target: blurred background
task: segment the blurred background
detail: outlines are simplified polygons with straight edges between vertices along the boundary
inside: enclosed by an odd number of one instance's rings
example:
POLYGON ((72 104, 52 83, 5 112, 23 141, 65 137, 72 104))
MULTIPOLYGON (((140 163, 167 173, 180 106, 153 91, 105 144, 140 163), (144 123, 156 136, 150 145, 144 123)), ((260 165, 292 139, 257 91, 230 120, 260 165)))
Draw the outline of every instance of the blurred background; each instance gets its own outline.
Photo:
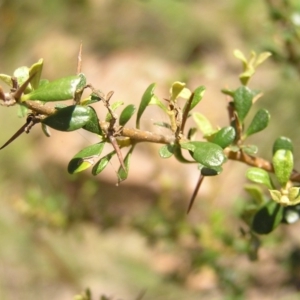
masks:
MULTIPOLYGON (((116 187, 118 161, 114 161, 96 178, 87 171, 74 176, 67 173, 67 163, 82 148, 96 142, 97 138, 84 132, 61 133, 53 130, 50 138, 45 137, 36 125, 29 135, 24 134, 8 147, 0 152, 0 204, 0 299, 71 299, 89 287, 95 300, 104 294, 109 299, 132 300, 143 294, 144 300, 215 299, 298 299, 300 283, 300 255, 299 224, 279 228, 270 236, 263 237, 258 261, 252 263, 247 255, 249 244, 239 231, 244 225, 239 216, 241 209, 248 200, 243 188, 247 166, 228 161, 221 176, 205 180, 190 215, 185 213, 198 176, 196 167, 184 166, 172 159, 164 160, 159 158, 157 145, 140 145, 133 155, 129 179, 116 187)), ((22 1, 0 0, 0 73, 11 75, 16 68, 44 59, 43 77, 52 80, 76 73, 79 44, 83 43, 82 69, 91 84, 105 92, 114 91, 113 99, 138 104, 145 89, 153 82, 157 83, 156 94, 161 98, 168 98, 170 85, 176 80, 185 81, 191 90, 203 84, 207 89, 199 108, 216 127, 228 125, 225 96, 219 92, 224 87, 234 89, 239 86, 238 75, 241 71, 241 64, 233 56, 233 49, 240 49, 248 56, 251 50, 258 52, 269 50, 274 53, 273 58, 262 65, 251 82, 251 88, 262 90, 265 96, 256 104, 255 110, 262 107, 269 109, 272 118, 268 129, 248 140, 259 146, 259 155, 271 160, 271 144, 281 134, 295 141, 296 167, 300 167, 297 155, 299 147, 299 77, 296 62, 288 59, 284 40, 290 29, 286 24, 278 23, 280 8, 293 7, 292 15, 296 27, 300 9, 296 1, 287 1, 129 0, 82 0, 22 1)), ((24 124, 25 120, 17 117, 17 108, 0 108, 1 125, 0 138, 2 144, 24 124)), ((162 129, 154 127, 152 122, 164 120, 165 116, 157 109, 150 107, 146 112, 141 127, 160 133, 162 129)), ((94 106, 99 114, 106 113, 100 102, 94 106)))

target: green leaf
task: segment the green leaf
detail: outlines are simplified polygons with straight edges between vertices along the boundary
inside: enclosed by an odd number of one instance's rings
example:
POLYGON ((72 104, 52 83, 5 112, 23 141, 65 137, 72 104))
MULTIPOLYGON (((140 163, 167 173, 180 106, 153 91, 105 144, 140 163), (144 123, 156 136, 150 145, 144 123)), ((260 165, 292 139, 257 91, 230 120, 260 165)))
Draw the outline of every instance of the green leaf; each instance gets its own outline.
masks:
POLYGON ((22 118, 26 116, 28 112, 28 108, 25 106, 21 104, 19 105, 18 106, 18 117, 22 118))
MULTIPOLYGON (((196 88, 193 93, 193 97, 189 111, 190 109, 190 111, 199 104, 202 99, 206 89, 204 86, 200 86, 196 88)), ((185 107, 184 108, 185 110, 185 107)))
POLYGON ((263 130, 264 129, 268 126, 270 118, 270 115, 268 111, 264 109, 259 109, 261 110, 258 110, 248 128, 245 133, 244 138, 263 130))
POLYGON ((89 107, 85 107, 77 105, 72 105, 65 107, 58 110, 52 115, 46 118, 41 121, 43 124, 47 125, 52 128, 61 131, 73 131, 81 128, 89 122, 92 117, 92 111, 89 107))
POLYGON ((68 168, 68 172, 71 174, 77 173, 82 171, 88 168, 92 165, 94 164, 94 158, 99 156, 101 154, 105 144, 105 142, 101 142, 87 147, 83 149, 74 156, 69 163, 68 168))
POLYGON ((196 124, 200 130, 204 135, 205 136, 211 135, 214 131, 214 130, 211 124, 207 118, 203 115, 197 112, 194 112, 192 115, 193 118, 196 124))
MULTIPOLYGON (((29 68, 25 66, 21 66, 23 67, 17 68, 14 72, 14 77, 16 77, 19 85, 20 87, 29 77, 29 68)), ((32 89, 28 86, 25 91, 27 92, 31 90, 32 89)))
POLYGON ((294 151, 292 142, 289 138, 285 137, 282 136, 282 137, 277 138, 273 145, 273 153, 274 155, 276 151, 281 149, 282 150, 288 150, 292 152, 294 151))
POLYGON ((200 172, 201 170, 201 175, 206 176, 214 176, 218 175, 223 171, 222 167, 218 166, 220 167, 208 168, 206 167, 201 165, 200 172))
POLYGON ((119 118, 119 124, 120 126, 124 126, 130 119, 134 113, 136 109, 135 105, 131 104, 127 106, 126 106, 122 112, 119 118))
POLYGON ((159 107, 165 112, 169 111, 168 110, 167 106, 155 95, 153 95, 148 105, 155 105, 159 107))
POLYGON ((225 160, 225 156, 221 147, 216 144, 208 142, 200 142, 197 141, 193 142, 181 143, 181 147, 188 150, 192 151, 192 157, 198 162, 206 167, 211 168, 219 167, 223 164, 225 160))
POLYGON ((252 230, 259 234, 267 234, 274 230, 280 223, 282 221, 283 215, 283 207, 277 203, 273 201, 270 201, 262 207, 255 215, 252 222, 252 230))
POLYGON ((135 145, 133 145, 127 153, 124 159, 124 163, 126 170, 123 169, 121 165, 118 171, 118 174, 119 182, 124 181, 126 178, 127 180, 129 170, 131 155, 132 157, 132 153, 135 147, 135 145))
POLYGON ((111 159, 116 153, 117 152, 113 151, 108 154, 102 157, 94 166, 92 170, 92 174, 95 175, 97 175, 103 171, 111 159))
POLYGON ((291 151, 289 150, 277 150, 273 156, 273 164, 276 177, 282 187, 285 187, 287 183, 288 182, 294 166, 293 155, 291 151))
POLYGON ((232 144, 235 139, 236 134, 235 129, 231 126, 226 126, 228 127, 224 127, 210 137, 209 136, 209 141, 213 143, 217 144, 224 149, 225 148, 232 144))
POLYGON ((103 135, 103 133, 101 128, 99 122, 98 116, 94 108, 90 106, 87 107, 87 108, 89 111, 90 116, 87 122, 82 128, 88 131, 99 135, 103 135))
POLYGON ((27 94, 22 96, 21 101, 31 100, 37 100, 45 102, 58 101, 74 99, 76 92, 86 85, 86 77, 82 74, 75 76, 71 76, 59 79, 42 85, 37 89, 27 94))
MULTIPOLYGON (((113 112, 115 112, 117 108, 123 105, 125 103, 122 101, 116 101, 118 102, 114 102, 111 106, 112 113, 113 112)), ((105 121, 107 122, 111 122, 110 121, 112 118, 112 116, 110 112, 109 111, 106 115, 105 121)))
POLYGON ((36 75, 31 79, 30 83, 33 90, 37 89, 39 86, 39 84, 41 77, 43 66, 43 59, 40 59, 39 61, 31 66, 29 70, 29 76, 30 76, 34 74, 36 75))
POLYGON ((169 144, 167 145, 162 146, 159 150, 159 154, 161 158, 169 158, 173 155, 174 151, 174 145, 169 144))
POLYGON ((253 155, 257 154, 258 150, 258 147, 255 145, 241 145, 240 148, 243 152, 249 155, 255 156, 253 155))
POLYGON ((253 167, 254 168, 249 168, 247 171, 246 176, 250 181, 261 184, 265 185, 268 189, 273 189, 274 187, 270 177, 268 173, 264 170, 259 168, 253 167))
POLYGON ((136 128, 139 129, 140 127, 140 121, 141 117, 149 103, 150 103, 151 99, 153 96, 154 95, 155 83, 152 83, 146 90, 143 95, 141 100, 137 114, 136 124, 136 128))
POLYGON ((258 93, 256 92, 251 90, 247 87, 246 86, 242 86, 235 90, 233 98, 234 102, 234 106, 240 121, 243 122, 249 111, 252 105, 252 103, 254 96, 258 93))
POLYGON ((5 83, 12 88, 12 77, 8 75, 4 74, 0 74, 0 79, 5 83))
POLYGON ((245 191, 251 196, 255 203, 256 204, 260 206, 264 203, 265 203, 265 199, 264 194, 262 190, 259 186, 251 184, 248 184, 244 186, 245 191))

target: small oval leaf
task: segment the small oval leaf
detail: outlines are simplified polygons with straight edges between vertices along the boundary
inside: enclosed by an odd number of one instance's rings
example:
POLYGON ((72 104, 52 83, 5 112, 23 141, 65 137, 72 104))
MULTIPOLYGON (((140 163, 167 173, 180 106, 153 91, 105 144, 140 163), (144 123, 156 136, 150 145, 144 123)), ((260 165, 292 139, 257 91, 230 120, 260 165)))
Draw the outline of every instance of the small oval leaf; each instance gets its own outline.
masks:
POLYGON ((246 86, 242 86, 235 90, 233 97, 234 106, 240 121, 243 122, 249 111, 252 105, 252 103, 254 96, 258 93, 256 92, 251 90, 247 87, 246 86))
POLYGON ((121 165, 118 171, 118 176, 119 182, 123 181, 127 179, 129 170, 130 162, 133 150, 134 150, 135 146, 133 145, 127 153, 124 159, 124 165, 126 169, 125 171, 122 167, 121 165))
POLYGON ((217 144, 224 149, 225 148, 232 144, 235 139, 236 134, 235 129, 231 126, 226 126, 228 127, 224 127, 214 134, 213 134, 212 138, 209 139, 210 142, 217 144))
POLYGON ((137 114, 136 124, 136 128, 139 129, 140 127, 140 120, 143 113, 150 102, 152 97, 153 97, 154 93, 155 85, 155 83, 152 83, 146 90, 143 95, 141 100, 137 114))
POLYGON ((91 117, 91 111, 89 107, 85 107, 77 105, 71 105, 66 107, 65 107, 58 110, 52 115, 42 120, 41 122, 46 125, 54 129, 61 131, 73 131, 81 128, 88 123, 91 117))
POLYGON ((268 189, 273 189, 274 187, 270 177, 268 173, 264 170, 259 168, 253 167, 254 168, 249 168, 247 171, 246 176, 250 181, 261 184, 265 185, 268 189))
POLYGON ((135 105, 131 104, 127 106, 126 106, 122 112, 119 118, 119 124, 120 126, 124 126, 130 119, 133 115, 136 109, 135 105))
POLYGON ((245 137, 247 137, 260 131, 261 131, 267 127, 269 123, 270 117, 270 115, 268 111, 264 109, 259 109, 261 110, 258 110, 248 128, 245 133, 245 137))
POLYGON ((277 150, 273 156, 273 164, 276 177, 282 187, 286 187, 285 186, 289 180, 291 174, 293 169, 294 164, 293 159, 293 155, 291 151, 287 150, 277 150))
POLYGON ((274 230, 280 223, 282 221, 283 215, 283 207, 277 203, 273 201, 270 201, 266 204, 260 209, 258 211, 255 215, 252 222, 252 227, 251 225, 252 230, 259 234, 267 234, 274 230))
POLYGON ((181 147, 188 150, 192 151, 192 157, 198 162, 206 167, 211 168, 217 167, 222 165, 225 161, 225 156, 221 147, 216 144, 208 142, 202 142, 194 141, 196 142, 181 143, 181 147))
POLYGON ((103 171, 111 159, 116 153, 117 152, 113 151, 108 154, 102 157, 94 166, 92 170, 92 174, 95 175, 97 175, 103 171))
POLYGON ((102 152, 105 144, 105 142, 101 142, 96 144, 88 146, 80 151, 73 157, 69 163, 68 168, 68 172, 71 174, 77 173, 82 171, 88 168, 92 165, 94 164, 94 158, 98 157, 102 152))

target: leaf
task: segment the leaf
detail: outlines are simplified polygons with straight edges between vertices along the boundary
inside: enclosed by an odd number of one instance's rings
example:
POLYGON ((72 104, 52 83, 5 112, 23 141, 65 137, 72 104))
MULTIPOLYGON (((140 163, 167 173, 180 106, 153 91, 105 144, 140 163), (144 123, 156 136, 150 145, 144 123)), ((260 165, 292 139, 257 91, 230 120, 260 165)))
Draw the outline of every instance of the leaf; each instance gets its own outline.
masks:
POLYGON ((127 153, 124 159, 124 164, 126 169, 125 171, 121 165, 118 171, 118 176, 119 182, 126 180, 128 176, 129 169, 131 156, 132 156, 132 153, 135 147, 135 145, 133 145, 127 153))
POLYGON ((245 153, 249 155, 255 156, 253 155, 257 154, 258 150, 258 147, 255 145, 242 145, 240 146, 240 150, 241 150, 245 153))
POLYGON ((135 112, 136 108, 135 105, 131 104, 127 106, 126 106, 122 112, 119 118, 119 124, 120 126, 124 126, 130 119, 135 112))
POLYGON ((250 181, 261 184, 265 185, 268 189, 273 189, 274 187, 274 186, 268 173, 264 170, 259 168, 253 167, 254 168, 249 168, 247 171, 246 176, 250 181))
POLYGON ((235 129, 231 126, 226 126, 228 127, 224 127, 217 132, 212 135, 212 137, 209 137, 209 141, 218 145, 223 148, 223 149, 232 144, 235 139, 236 134, 235 129))
POLYGON ((289 150, 277 150, 273 156, 273 164, 276 177, 283 188, 285 186, 289 180, 291 174, 294 166, 293 155, 291 151, 289 150))
POLYGON ((140 127, 140 121, 141 117, 149 103, 150 103, 151 99, 153 96, 154 95, 155 83, 152 83, 146 90, 143 95, 138 109, 136 123, 136 128, 139 129, 140 127))
POLYGON ((159 150, 159 154, 161 158, 169 158, 173 155, 174 151, 174 145, 169 144, 167 145, 162 146, 159 150))
POLYGON ((273 54, 270 52, 263 52, 259 54, 257 58, 255 63, 255 67, 259 66, 261 64, 268 58, 273 54))
POLYGON ((76 92, 86 85, 86 77, 82 74, 75 76, 71 76, 63 78, 41 85, 40 85, 38 89, 34 90, 28 94, 22 96, 21 101, 31 100, 37 100, 45 102, 57 101, 61 101, 65 100, 74 99, 76 92))
POLYGON ((39 61, 31 66, 29 70, 29 76, 35 74, 33 78, 31 79, 30 83, 33 90, 37 89, 39 86, 39 84, 41 77, 43 66, 43 59, 40 59, 39 61))
POLYGON ((262 205, 264 202, 265 204, 265 199, 264 194, 262 190, 259 186, 251 184, 248 184, 244 186, 245 191, 250 195, 255 202, 255 204, 262 205))
POLYGON ((208 142, 200 142, 196 141, 194 142, 182 143, 180 144, 183 149, 186 149, 192 151, 192 157, 198 162, 206 167, 211 168, 217 167, 221 166, 224 162, 225 160, 225 156, 221 147, 216 144, 208 142))
POLYGON ((105 142, 101 142, 87 147, 83 149, 74 156, 69 163, 68 168, 68 172, 71 174, 77 173, 82 171, 88 168, 92 165, 94 164, 94 158, 99 156, 102 152, 105 144, 105 142))
POLYGON ((12 77, 8 75, 4 74, 0 74, 0 79, 5 83, 12 88, 12 77))
POLYGON ((153 95, 148 105, 155 105, 159 107, 165 112, 169 111, 168 110, 167 106, 155 95, 153 95))
POLYGON ((282 150, 288 150, 292 152, 293 154, 293 146, 292 142, 289 138, 285 137, 282 136, 282 137, 277 138, 273 145, 273 149, 272 150, 274 155, 276 151, 281 149, 282 150))
MULTIPOLYGON (((190 111, 199 104, 202 99, 206 89, 205 88, 204 86, 200 86, 194 90, 193 95, 192 101, 190 106, 189 111, 190 111)), ((183 113, 184 113, 187 107, 187 103, 186 103, 183 109, 183 113)))
POLYGON ((189 89, 185 88, 186 84, 182 82, 177 81, 173 83, 172 86, 170 90, 170 95, 171 93, 170 99, 171 101, 175 101, 177 98, 181 97, 185 99, 187 99, 190 97, 191 93, 189 89))
MULTIPOLYGON (((122 101, 116 101, 118 102, 114 102, 111 106, 112 113, 113 112, 115 112, 117 108, 123 105, 125 103, 122 101)), ((111 122, 110 121, 112 118, 112 116, 110 112, 109 111, 106 115, 105 121, 107 122, 111 122)))
POLYGON ((218 175, 223 171, 222 167, 219 166, 214 168, 208 168, 204 166, 201 165, 200 172, 201 170, 201 175, 206 176, 214 176, 218 175))
POLYGON ((103 133, 101 128, 99 122, 98 116, 94 108, 90 106, 87 107, 87 108, 89 111, 90 116, 87 122, 82 128, 88 131, 99 135, 103 135, 103 133))
POLYGON ((72 105, 65 107, 58 110, 52 115, 46 118, 41 121, 43 124, 47 125, 52 128, 61 131, 73 131, 81 128, 88 123, 93 116, 92 111, 89 107, 85 107, 77 105, 72 105))
POLYGON ((236 112, 240 121, 243 122, 249 111, 252 105, 252 102, 255 95, 257 95, 257 92, 251 90, 247 87, 246 86, 242 86, 235 90, 233 98, 234 106, 236 112))
POLYGON ((103 171, 111 159, 116 153, 117 152, 113 151, 108 154, 102 157, 94 166, 92 170, 92 174, 95 175, 97 175, 103 171))
POLYGON ((268 126, 270 118, 270 115, 268 111, 264 109, 259 109, 261 110, 258 110, 248 128, 245 133, 244 138, 263 130, 264 129, 268 126))
POLYGON ((273 201, 270 201, 262 207, 255 215, 252 222, 252 227, 251 225, 252 230, 259 234, 267 234, 274 230, 280 223, 282 221, 283 215, 283 207, 277 203, 273 201))
MULTIPOLYGON (((29 68, 25 66, 21 66, 23 67, 17 68, 14 72, 14 77, 16 77, 19 85, 20 87, 29 77, 29 68)), ((27 87, 25 91, 29 91, 32 89, 29 87, 27 87)))
POLYGON ((214 130, 211 124, 207 118, 203 115, 197 112, 194 112, 192 115, 193 118, 196 124, 200 130, 204 135, 204 136, 211 135, 214 131, 214 130))

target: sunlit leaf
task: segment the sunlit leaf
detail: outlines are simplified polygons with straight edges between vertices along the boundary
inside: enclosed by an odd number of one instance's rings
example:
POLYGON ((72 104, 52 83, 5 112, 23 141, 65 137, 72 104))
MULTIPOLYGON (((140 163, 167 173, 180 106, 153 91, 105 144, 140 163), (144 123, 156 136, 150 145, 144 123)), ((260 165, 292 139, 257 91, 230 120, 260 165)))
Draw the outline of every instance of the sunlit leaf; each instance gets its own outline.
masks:
POLYGON ((40 59, 39 61, 31 66, 29 70, 29 76, 35 74, 33 78, 31 79, 30 84, 33 90, 37 89, 39 86, 39 84, 41 77, 43 66, 43 59, 40 59))
POLYGON ((212 126, 210 122, 204 115, 197 112, 194 112, 192 115, 193 118, 195 122, 200 130, 204 135, 205 136, 210 135, 215 131, 212 126))
POLYGON ((83 74, 79 74, 79 75, 62 78, 39 86, 39 88, 27 94, 22 96, 21 101, 31 100, 37 100, 45 102, 58 101, 73 99, 75 97, 76 91, 86 85, 86 79, 83 74))
POLYGON ((173 83, 171 88, 170 91, 170 100, 172 101, 174 101, 179 97, 185 96, 182 98, 189 98, 189 97, 191 93, 188 89, 185 88, 186 84, 182 82, 177 81, 173 83), (189 92, 189 93, 187 92, 188 90, 189 92))
MULTIPOLYGON (((122 101, 116 101, 118 102, 114 102, 111 106, 110 109, 111 107, 112 112, 115 112, 117 108, 123 105, 125 103, 122 101)), ((110 112, 109 111, 106 115, 105 120, 107 122, 109 122, 112 118, 112 116, 110 112)))
POLYGON ((246 131, 244 137, 244 138, 263 130, 264 129, 268 126, 270 118, 270 115, 268 111, 264 109, 259 109, 261 110, 258 110, 249 126, 246 131))
POLYGON ((68 168, 68 172, 71 174, 80 172, 88 168, 94 164, 94 159, 98 157, 101 154, 105 144, 105 142, 101 142, 87 147, 78 152, 71 160, 69 163, 68 168))
POLYGON ((293 155, 291 151, 287 150, 277 150, 273 156, 273 164, 276 177, 281 185, 282 186, 284 187, 289 180, 291 174, 294 166, 293 155))
POLYGON ((259 234, 267 234, 271 232, 279 225, 282 220, 283 216, 283 207, 279 204, 273 201, 270 201, 262 207, 255 215, 252 222, 252 230, 259 234))
POLYGON ((252 102, 255 95, 257 95, 257 92, 255 91, 250 90, 247 86, 242 86, 235 90, 233 98, 234 102, 234 107, 237 113, 238 117, 241 122, 243 122, 249 111, 252 105, 252 102))
POLYGON ((232 126, 229 126, 221 128, 218 132, 217 132, 212 135, 209 139, 210 142, 217 144, 224 149, 225 148, 231 144, 232 144, 235 139, 236 134, 235 130, 232 126))
POLYGON ((224 162, 225 160, 225 156, 221 147, 216 144, 208 142, 202 142, 197 141, 193 142, 181 143, 181 147, 188 150, 192 151, 192 157, 198 162, 206 167, 211 168, 217 167, 221 166, 224 162))
POLYGON ((94 166, 92 170, 92 174, 95 175, 97 175, 103 171, 111 159, 116 153, 117 152, 113 151, 108 154, 102 157, 94 166))
POLYGON ((42 120, 41 122, 46 125, 54 129, 61 131, 73 131, 81 128, 88 123, 91 117, 91 111, 89 107, 85 107, 77 105, 72 105, 58 110, 52 115, 42 120))
POLYGON ((5 83, 12 88, 12 77, 8 75, 4 74, 0 74, 0 79, 5 83))
POLYGON ((90 106, 88 106, 87 109, 89 110, 89 114, 90 116, 87 122, 82 128, 88 131, 96 134, 101 135, 103 134, 102 130, 100 126, 98 116, 94 108, 90 106))
POLYGON ((135 105, 131 104, 127 106, 126 106, 122 112, 119 118, 119 125, 122 126, 123 126, 128 122, 135 112, 136 108, 135 105))
MULTIPOLYGON (((190 111, 199 104, 202 99, 206 89, 205 88, 204 86, 200 86, 196 88, 193 93, 193 96, 190 107, 189 106, 189 111, 190 111)), ((186 103, 183 109, 183 111, 184 113, 187 107, 187 103, 186 103)))
POLYGON ((254 168, 249 168, 247 171, 246 176, 250 181, 261 184, 265 185, 268 189, 270 189, 274 188, 274 186, 269 175, 269 173, 264 170, 259 168, 253 167, 254 168))
POLYGON ((138 109, 136 123, 136 128, 139 129, 140 127, 140 121, 141 117, 144 112, 146 108, 149 104, 154 94, 155 84, 156 83, 152 83, 146 90, 143 95, 138 109))

